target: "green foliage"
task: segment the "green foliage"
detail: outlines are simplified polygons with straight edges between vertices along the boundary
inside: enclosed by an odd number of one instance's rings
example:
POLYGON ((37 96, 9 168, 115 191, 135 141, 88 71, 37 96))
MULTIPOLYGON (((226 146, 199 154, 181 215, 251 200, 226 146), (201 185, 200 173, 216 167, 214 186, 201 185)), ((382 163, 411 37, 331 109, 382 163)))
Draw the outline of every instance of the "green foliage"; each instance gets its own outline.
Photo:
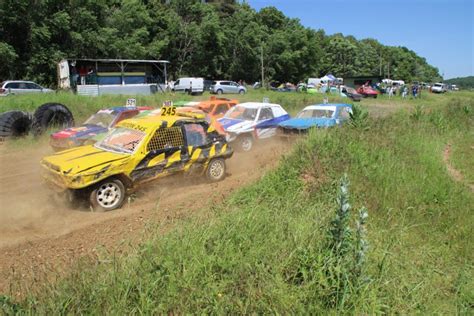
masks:
POLYGON ((444 80, 443 82, 447 84, 454 84, 458 86, 458 88, 463 89, 473 89, 474 87, 474 76, 469 76, 465 77, 461 77, 444 80))
POLYGON ((268 7, 257 12, 247 4, 234 1, 219 1, 210 5, 197 0, 153 1, 125 0, 87 1, 50 1, 6 0, 0 2, 0 33, 2 37, 0 44, 0 57, 3 62, 0 68, 0 79, 31 79, 47 85, 55 85, 57 62, 63 58, 109 58, 164 59, 171 61, 169 72, 172 78, 184 75, 202 76, 208 78, 225 78, 250 82, 260 80, 261 54, 263 50, 264 75, 267 80, 298 82, 309 77, 322 76, 329 72, 337 76, 382 74, 406 80, 432 81, 439 76, 437 70, 427 64, 425 60, 405 48, 387 47, 372 39, 358 41, 354 37, 338 35, 326 36, 323 31, 306 28, 296 19, 289 18, 274 7, 268 7))
POLYGON ((368 127, 368 121, 369 115, 368 110, 357 104, 353 104, 352 107, 352 113, 349 114, 350 118, 349 123, 352 127, 356 128, 367 129, 368 127))

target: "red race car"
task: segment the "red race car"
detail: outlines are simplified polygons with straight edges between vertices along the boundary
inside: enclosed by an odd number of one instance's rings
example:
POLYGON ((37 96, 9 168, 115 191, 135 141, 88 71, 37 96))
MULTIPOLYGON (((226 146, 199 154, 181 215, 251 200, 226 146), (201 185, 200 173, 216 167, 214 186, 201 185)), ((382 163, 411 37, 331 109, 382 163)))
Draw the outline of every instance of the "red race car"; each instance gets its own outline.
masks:
POLYGON ((377 96, 379 93, 378 91, 374 89, 369 86, 365 85, 361 86, 356 90, 356 91, 364 97, 370 97, 377 98, 377 96))

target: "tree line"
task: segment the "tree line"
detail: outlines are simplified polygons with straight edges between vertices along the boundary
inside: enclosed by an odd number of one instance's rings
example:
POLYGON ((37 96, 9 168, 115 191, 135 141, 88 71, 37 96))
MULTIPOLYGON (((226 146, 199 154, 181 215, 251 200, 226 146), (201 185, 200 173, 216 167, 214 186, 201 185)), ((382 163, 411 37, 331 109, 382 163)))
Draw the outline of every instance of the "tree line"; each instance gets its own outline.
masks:
POLYGON ((455 84, 461 89, 473 89, 474 87, 474 76, 468 76, 466 77, 460 77, 449 79, 444 81, 444 83, 451 84, 455 84))
POLYGON ((174 79, 180 76, 201 76, 206 78, 242 80, 252 82, 260 79, 262 59, 265 79, 283 82, 294 82, 331 73, 338 77, 366 75, 379 75, 407 81, 417 81, 432 82, 440 79, 439 71, 414 52, 404 47, 385 46, 374 39, 358 40, 352 36, 344 36, 340 34, 328 35, 322 30, 315 30, 303 26, 298 19, 289 18, 274 7, 267 7, 257 12, 247 4, 234 1, 220 1, 210 4, 195 0, 178 0, 172 1, 146 0, 1 0, 0 6, 0 79, 31 79, 50 86, 56 83, 56 63, 63 58, 113 58, 136 59, 165 59, 171 62, 169 72, 174 79))

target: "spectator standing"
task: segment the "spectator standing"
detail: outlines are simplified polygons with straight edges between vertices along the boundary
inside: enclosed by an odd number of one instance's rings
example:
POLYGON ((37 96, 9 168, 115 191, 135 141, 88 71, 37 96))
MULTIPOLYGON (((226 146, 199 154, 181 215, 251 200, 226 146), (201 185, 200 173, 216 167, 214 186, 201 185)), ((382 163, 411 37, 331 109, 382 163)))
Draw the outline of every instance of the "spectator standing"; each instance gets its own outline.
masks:
POLYGON ((394 87, 390 86, 388 88, 388 93, 389 99, 391 99, 393 95, 393 88, 394 87))
POLYGON ((81 85, 85 85, 86 83, 87 69, 83 66, 82 65, 79 69, 79 73, 81 84, 81 85))

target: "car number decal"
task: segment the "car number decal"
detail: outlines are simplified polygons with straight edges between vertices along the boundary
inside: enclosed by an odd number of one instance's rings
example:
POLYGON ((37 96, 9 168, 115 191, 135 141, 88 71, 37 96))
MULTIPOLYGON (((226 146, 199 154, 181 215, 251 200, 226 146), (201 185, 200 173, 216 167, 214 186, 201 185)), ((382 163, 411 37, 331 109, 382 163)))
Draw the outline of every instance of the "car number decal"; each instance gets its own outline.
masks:
POLYGON ((163 106, 161 109, 161 116, 172 116, 176 115, 176 107, 172 106, 163 106))

